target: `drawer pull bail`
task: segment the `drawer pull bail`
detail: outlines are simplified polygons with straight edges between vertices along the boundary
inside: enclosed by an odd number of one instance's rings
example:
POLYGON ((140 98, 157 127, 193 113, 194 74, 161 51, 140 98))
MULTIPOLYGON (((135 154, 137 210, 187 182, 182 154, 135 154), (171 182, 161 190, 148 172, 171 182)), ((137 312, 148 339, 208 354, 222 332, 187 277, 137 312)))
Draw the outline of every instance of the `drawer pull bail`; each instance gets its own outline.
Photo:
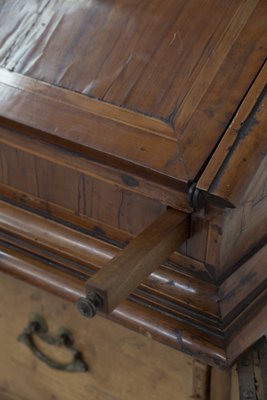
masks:
POLYGON ((28 324, 23 331, 18 337, 18 341, 24 343, 32 352, 37 358, 51 368, 62 371, 71 372, 85 372, 88 370, 88 366, 84 361, 81 353, 74 346, 74 340, 70 331, 63 327, 59 329, 57 335, 53 336, 48 333, 48 326, 46 320, 41 316, 37 314, 33 314, 30 318, 28 324), (54 361, 44 354, 37 346, 34 340, 35 335, 47 344, 55 346, 62 346, 72 353, 73 357, 70 363, 65 364, 54 361))

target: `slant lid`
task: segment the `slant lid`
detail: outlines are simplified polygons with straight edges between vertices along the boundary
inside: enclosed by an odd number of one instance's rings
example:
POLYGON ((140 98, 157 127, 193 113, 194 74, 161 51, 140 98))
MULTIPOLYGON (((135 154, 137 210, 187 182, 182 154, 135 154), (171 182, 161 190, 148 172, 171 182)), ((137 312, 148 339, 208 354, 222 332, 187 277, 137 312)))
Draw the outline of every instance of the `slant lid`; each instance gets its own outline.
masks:
POLYGON ((266 54, 266 21, 267 1, 247 0, 207 0, 203 1, 193 0, 116 0, 112 1, 86 0, 40 0, 0 1, 0 122, 12 121, 32 129, 45 140, 75 149, 111 165, 125 166, 152 179, 157 179, 166 184, 186 189, 188 184, 199 177, 263 64, 266 54))

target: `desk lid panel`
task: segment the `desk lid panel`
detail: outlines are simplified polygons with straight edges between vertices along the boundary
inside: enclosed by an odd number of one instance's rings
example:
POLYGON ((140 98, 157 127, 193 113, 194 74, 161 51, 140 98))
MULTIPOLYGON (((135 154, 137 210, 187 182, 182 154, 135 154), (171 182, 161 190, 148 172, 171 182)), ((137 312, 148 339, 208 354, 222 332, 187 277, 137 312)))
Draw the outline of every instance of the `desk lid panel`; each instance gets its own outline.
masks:
MULTIPOLYGON (((124 1, 118 0, 109 2, 87 1, 43 1, 23 1, 7 2, 2 6, 1 21, 2 37, 8 35, 1 52, 1 65, 10 70, 105 101, 163 119, 169 119, 175 108, 181 101, 192 85, 193 73, 210 58, 210 54, 220 41, 222 36, 238 14, 244 15, 242 23, 236 30, 242 29, 258 1, 249 2, 249 6, 245 6, 245 2, 239 1, 232 2, 204 1, 200 9, 198 2, 184 0, 163 2, 158 0, 148 1, 124 1)), ((231 48, 231 43, 227 42, 226 49, 231 48)))
MULTIPOLYGON (((2 107, 1 116, 40 129, 47 139, 53 137, 65 141, 80 142, 81 133, 74 129, 78 124, 74 114, 83 121, 82 146, 109 156, 108 163, 115 163, 115 159, 174 180, 180 186, 195 179, 219 141, 225 129, 262 65, 265 57, 266 29, 266 3, 262 1, 206 1, 200 7, 197 1, 170 0, 165 2, 119 1, 107 2, 89 1, 32 1, 0 2, 0 66, 18 74, 13 83, 18 86, 18 76, 27 75, 33 96, 2 87, 4 101, 16 98, 17 108, 10 102, 8 112, 2 107), (97 118, 90 113, 81 116, 77 109, 66 109, 57 101, 63 97, 70 107, 76 94, 75 102, 91 110, 98 110, 97 118), (16 112, 22 113, 40 100, 43 114, 48 113, 47 126, 40 124, 40 109, 33 108, 21 122, 16 112), (39 80, 58 87, 58 93, 48 98, 46 104, 40 95, 45 93, 45 87, 36 85, 39 80), (66 122, 64 127, 58 127, 57 122, 62 119, 66 122), (55 112, 52 120, 51 108, 55 112), (110 147, 110 142, 117 144, 110 147)), ((8 80, 2 76, 1 80, 4 85, 8 80)))

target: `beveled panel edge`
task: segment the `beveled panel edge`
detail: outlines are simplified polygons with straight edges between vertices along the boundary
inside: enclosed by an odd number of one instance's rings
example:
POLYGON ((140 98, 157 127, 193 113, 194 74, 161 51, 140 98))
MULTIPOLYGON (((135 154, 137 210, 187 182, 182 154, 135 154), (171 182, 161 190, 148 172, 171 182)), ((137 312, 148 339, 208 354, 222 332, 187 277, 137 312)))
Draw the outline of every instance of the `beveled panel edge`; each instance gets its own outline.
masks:
MULTIPOLYGON (((223 204, 227 207, 236 207, 243 203, 250 188, 250 183, 248 179, 257 168, 259 168, 263 158, 263 151, 260 158, 255 159, 253 164, 249 161, 252 159, 253 149, 251 135, 253 135, 253 123, 257 113, 265 114, 261 112, 262 107, 266 107, 266 100, 264 106, 264 89, 266 92, 267 74, 267 62, 265 62, 252 85, 246 96, 240 105, 233 120, 218 145, 212 157, 197 183, 197 188, 202 191, 208 194, 207 199, 223 204), (243 164, 246 172, 242 172, 239 185, 236 185, 236 176, 233 172, 241 169, 240 162, 242 158, 242 149, 246 147, 251 148, 251 157, 246 157, 243 164)), ((265 131, 266 127, 261 120, 256 122, 262 124, 262 145, 267 146, 265 131)))
POLYGON ((50 91, 49 97, 55 97, 59 102, 66 103, 71 106, 83 109, 89 113, 101 116, 105 119, 109 119, 115 121, 150 132, 151 134, 169 138, 171 140, 175 141, 174 132, 172 126, 158 118, 145 115, 139 112, 124 108, 118 106, 77 92, 42 81, 30 77, 16 72, 10 71, 3 67, 0 67, 0 82, 15 88, 36 94, 41 94, 46 95, 46 89, 50 91))
POLYGON ((124 121, 107 118, 100 113, 93 112, 82 103, 94 101, 83 96, 27 77, 0 69, 0 85, 1 89, 0 106, 0 123, 8 128, 14 128, 31 136, 35 136, 44 141, 49 142, 93 158, 101 163, 140 173, 162 182, 167 182, 174 187, 179 186, 187 187, 188 175, 178 148, 176 139, 159 133, 128 124, 124 121))
POLYGON ((120 187, 125 189, 131 192, 138 193, 144 196, 161 201, 164 204, 182 211, 192 212, 188 193, 177 188, 172 188, 139 176, 136 174, 129 174, 124 170, 99 163, 89 158, 78 155, 67 149, 32 138, 26 135, 0 126, 0 142, 10 147, 49 161, 53 163, 82 173, 83 174, 120 187))

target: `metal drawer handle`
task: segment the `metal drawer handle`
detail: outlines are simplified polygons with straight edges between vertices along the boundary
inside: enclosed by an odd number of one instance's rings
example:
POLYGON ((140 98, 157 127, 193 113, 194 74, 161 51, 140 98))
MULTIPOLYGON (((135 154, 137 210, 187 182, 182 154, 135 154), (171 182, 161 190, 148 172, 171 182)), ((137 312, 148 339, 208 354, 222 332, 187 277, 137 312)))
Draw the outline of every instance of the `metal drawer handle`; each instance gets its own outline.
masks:
POLYGON ((24 343, 32 352, 38 359, 53 369, 70 372, 84 372, 88 370, 88 366, 83 360, 82 354, 74 347, 74 340, 71 333, 65 328, 60 328, 57 335, 53 336, 48 334, 48 327, 47 323, 44 318, 37 314, 35 314, 30 317, 28 324, 24 329, 22 333, 18 337, 18 341, 24 343), (63 346, 67 349, 73 354, 73 358, 71 362, 67 364, 62 364, 58 362, 54 361, 49 358, 40 350, 39 350, 34 341, 34 335, 38 337, 46 343, 50 345, 59 346, 63 346))

